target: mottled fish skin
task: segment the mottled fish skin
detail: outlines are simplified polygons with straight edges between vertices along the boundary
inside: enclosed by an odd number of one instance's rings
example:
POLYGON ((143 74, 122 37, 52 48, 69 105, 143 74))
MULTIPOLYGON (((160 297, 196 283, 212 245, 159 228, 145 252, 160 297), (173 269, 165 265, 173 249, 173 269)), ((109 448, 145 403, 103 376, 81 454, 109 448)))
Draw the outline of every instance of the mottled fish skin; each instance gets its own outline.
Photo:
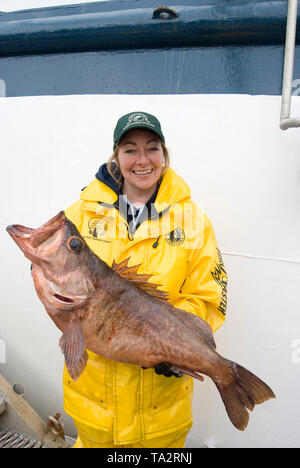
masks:
POLYGON ((274 393, 266 384, 253 374, 238 364, 224 358, 216 352, 216 347, 211 327, 204 321, 195 315, 173 307, 168 301, 167 294, 149 280, 152 276, 138 273, 139 265, 129 266, 129 258, 110 267, 93 253, 88 247, 73 223, 65 217, 64 212, 61 212, 38 229, 33 229, 18 225, 7 226, 7 230, 28 259, 32 262, 32 276, 37 293, 47 312, 56 325, 63 333, 59 343, 69 372, 74 381, 78 379, 85 368, 88 357, 86 349, 110 359, 146 367, 154 367, 161 363, 168 363, 173 371, 185 373, 203 381, 202 373, 209 376, 217 386, 229 417, 236 428, 243 431, 248 424, 249 414, 247 410, 252 411, 255 405, 275 397, 274 393))

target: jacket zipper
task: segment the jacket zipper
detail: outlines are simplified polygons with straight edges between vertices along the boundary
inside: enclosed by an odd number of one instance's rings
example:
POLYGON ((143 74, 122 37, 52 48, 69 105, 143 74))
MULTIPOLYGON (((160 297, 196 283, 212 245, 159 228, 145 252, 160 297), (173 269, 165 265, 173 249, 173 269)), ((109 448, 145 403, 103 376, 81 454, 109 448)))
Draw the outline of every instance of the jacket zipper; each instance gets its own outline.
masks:
MULTIPOLYGON (((114 208, 118 211, 120 215, 124 220, 124 226, 126 227, 127 231, 127 236, 130 241, 134 241, 134 235, 137 230, 141 225, 141 224, 149 218, 146 218, 140 222, 139 222, 135 225, 135 229, 134 232, 132 232, 128 223, 121 212, 120 211, 118 205, 118 201, 112 204, 110 204, 98 201, 98 204, 110 208, 114 208)), ((158 213, 155 217, 151 218, 150 219, 150 220, 154 220, 159 219, 166 213, 168 212, 171 207, 170 205, 162 211, 158 213)), ((154 249, 158 247, 159 241, 161 236, 158 236, 157 240, 154 242, 152 246, 154 249)))

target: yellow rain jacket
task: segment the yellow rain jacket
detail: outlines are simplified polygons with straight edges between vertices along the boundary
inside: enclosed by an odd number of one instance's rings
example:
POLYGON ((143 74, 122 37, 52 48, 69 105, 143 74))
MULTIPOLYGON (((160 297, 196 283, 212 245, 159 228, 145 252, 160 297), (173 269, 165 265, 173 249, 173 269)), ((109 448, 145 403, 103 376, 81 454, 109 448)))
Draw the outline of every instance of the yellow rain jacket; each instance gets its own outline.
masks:
MULTIPOLYGON (((162 180, 150 218, 143 221, 133 235, 128 232, 128 225, 116 207, 117 193, 104 182, 96 179, 81 192, 80 200, 66 210, 66 216, 74 223, 92 251, 110 266, 130 257, 129 266, 141 264, 138 272, 153 275, 150 281, 161 285, 160 289, 167 291, 172 305, 197 315, 207 321, 214 331, 224 322, 226 307, 227 277, 211 223, 206 216, 191 200, 190 189, 180 176, 169 167, 162 180)), ((193 379, 185 375, 180 378, 157 375, 153 369, 143 369, 138 366, 113 361, 90 352, 87 367, 77 382, 72 381, 65 367, 64 374, 64 409, 74 420, 80 433, 91 442, 97 442, 98 433, 106 430, 108 438, 116 444, 131 444, 143 439, 152 439, 185 429, 192 425, 192 397, 193 379)))

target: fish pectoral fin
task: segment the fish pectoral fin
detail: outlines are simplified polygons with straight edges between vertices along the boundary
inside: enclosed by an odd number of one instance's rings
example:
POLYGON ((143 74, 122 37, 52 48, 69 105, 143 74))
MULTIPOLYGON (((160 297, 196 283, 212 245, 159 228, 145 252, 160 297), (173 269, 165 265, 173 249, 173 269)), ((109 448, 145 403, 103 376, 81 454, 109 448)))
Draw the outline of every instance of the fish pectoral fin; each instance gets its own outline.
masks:
POLYGON ((71 323, 64 332, 61 338, 59 343, 62 353, 64 354, 66 366, 70 375, 74 381, 78 380, 85 368, 87 363, 88 357, 85 347, 85 343, 79 319, 72 321, 71 323))

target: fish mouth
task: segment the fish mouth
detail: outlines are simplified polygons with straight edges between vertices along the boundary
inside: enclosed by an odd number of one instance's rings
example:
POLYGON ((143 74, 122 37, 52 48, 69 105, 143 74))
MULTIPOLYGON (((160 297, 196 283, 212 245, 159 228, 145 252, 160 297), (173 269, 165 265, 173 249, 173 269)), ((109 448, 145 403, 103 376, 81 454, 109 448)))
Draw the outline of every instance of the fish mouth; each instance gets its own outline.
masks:
POLYGON ((28 248, 26 244, 30 238, 31 235, 34 231, 35 230, 21 225, 10 225, 6 227, 6 230, 10 235, 22 251, 24 252, 29 249, 28 248))
POLYGON ((75 296, 68 294, 64 291, 57 285, 49 281, 48 286, 48 293, 57 305, 58 303, 61 307, 62 305, 67 307, 76 305, 76 306, 80 305, 86 300, 86 296, 85 295, 81 295, 75 296))
POLYGON ((63 211, 57 215, 39 228, 35 229, 20 225, 9 225, 6 229, 7 231, 27 258, 33 263, 40 263, 41 260, 43 260, 43 256, 39 249, 40 245, 42 244, 62 228, 66 220, 65 216, 63 211))
POLYGON ((20 225, 11 225, 6 227, 6 229, 12 237, 16 237, 25 238, 23 239, 30 237, 30 236, 34 230, 34 229, 20 225))
POLYGON ((37 293, 44 306, 51 309, 54 314, 64 310, 69 311, 75 308, 81 307, 88 299, 88 294, 73 294, 68 291, 66 284, 58 285, 54 277, 50 279, 46 272, 44 272, 40 266, 33 264, 32 272, 31 272, 37 293))
POLYGON ((74 300, 68 297, 59 295, 60 294, 54 294, 54 297, 61 302, 66 303, 74 304, 74 300))

